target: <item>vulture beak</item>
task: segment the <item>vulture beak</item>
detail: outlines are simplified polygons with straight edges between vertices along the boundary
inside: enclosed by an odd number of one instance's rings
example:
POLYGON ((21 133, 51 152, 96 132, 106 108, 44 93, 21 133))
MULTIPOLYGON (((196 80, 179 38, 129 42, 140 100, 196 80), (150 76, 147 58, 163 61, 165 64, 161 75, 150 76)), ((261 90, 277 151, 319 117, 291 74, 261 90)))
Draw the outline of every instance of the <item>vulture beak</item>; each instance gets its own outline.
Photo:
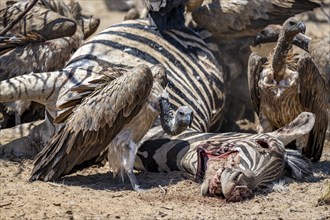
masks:
POLYGON ((259 34, 255 37, 254 41, 254 45, 253 46, 259 45, 261 41, 261 37, 262 38, 260 34, 259 34))
POLYGON ((297 25, 298 28, 302 34, 304 34, 306 30, 306 27, 304 23, 303 22, 299 22, 297 25))

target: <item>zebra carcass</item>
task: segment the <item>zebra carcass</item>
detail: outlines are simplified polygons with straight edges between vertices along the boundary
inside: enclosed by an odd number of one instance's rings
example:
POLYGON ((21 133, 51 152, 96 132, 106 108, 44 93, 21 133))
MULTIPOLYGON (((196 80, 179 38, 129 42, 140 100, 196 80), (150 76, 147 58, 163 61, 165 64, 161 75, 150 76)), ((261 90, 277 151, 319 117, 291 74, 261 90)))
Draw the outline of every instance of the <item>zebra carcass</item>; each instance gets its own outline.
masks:
MULTIPOLYGON (((5 35, 0 37, 0 81, 17 76, 33 72, 41 72, 58 70, 62 68, 75 50, 82 44, 83 40, 95 32, 100 20, 83 12, 79 4, 72 1, 68 4, 61 1, 44 0, 39 2, 28 11, 25 16, 14 25, 5 35)), ((10 1, 7 8, 0 10, 0 27, 5 28, 18 17, 25 9, 30 2, 28 1, 10 1)), ((31 102, 18 102, 16 107, 8 104, 6 109, 3 113, 4 115, 13 108, 21 115, 29 106, 31 102)), ((39 106, 31 109, 30 115, 35 110, 40 108, 41 112, 45 110, 39 106)), ((0 123, 2 128, 6 127, 5 123, 0 123)))
MULTIPOLYGON (((195 29, 195 30, 207 44, 223 67, 226 74, 227 97, 225 119, 221 129, 217 128, 213 130, 230 131, 238 130, 236 121, 245 118, 254 121, 254 111, 249 99, 246 73, 249 56, 251 52, 250 47, 255 37, 266 25, 274 23, 276 24, 283 23, 287 18, 306 11, 319 7, 319 1, 299 1, 295 0, 291 1, 286 0, 282 1, 270 0, 272 1, 258 0, 245 1, 235 0, 226 1, 214 0, 193 0, 181 1, 181 0, 174 3, 186 3, 187 12, 191 12, 192 18, 189 22, 189 26, 195 29), (236 111, 229 111, 232 109, 236 109, 236 111)), ((125 19, 133 19, 139 16, 146 17, 145 9, 141 5, 141 1, 136 1, 135 6, 127 15, 125 19)), ((151 1, 166 8, 167 4, 173 4, 173 1, 168 0, 160 1, 151 1)), ((162 15, 166 14, 166 10, 162 15)))
MULTIPOLYGON (((302 180, 306 177, 312 174, 311 164, 309 160, 300 154, 298 151, 285 149, 285 146, 291 141, 311 131, 314 125, 315 119, 314 114, 307 112, 302 112, 297 118, 287 125, 273 132, 261 134, 235 133, 222 133, 222 134, 187 131, 174 138, 164 136, 160 139, 152 136, 145 137, 143 143, 138 152, 135 167, 140 170, 145 170, 155 172, 168 172, 177 170, 185 172, 192 175, 197 182, 201 183, 201 194, 205 196, 210 196, 223 197, 229 202, 235 202, 247 199, 252 197, 255 190, 261 187, 269 186, 272 182, 280 179, 285 175, 297 180, 302 180)), ((151 132, 158 133, 162 133, 159 128, 154 128, 151 132)))

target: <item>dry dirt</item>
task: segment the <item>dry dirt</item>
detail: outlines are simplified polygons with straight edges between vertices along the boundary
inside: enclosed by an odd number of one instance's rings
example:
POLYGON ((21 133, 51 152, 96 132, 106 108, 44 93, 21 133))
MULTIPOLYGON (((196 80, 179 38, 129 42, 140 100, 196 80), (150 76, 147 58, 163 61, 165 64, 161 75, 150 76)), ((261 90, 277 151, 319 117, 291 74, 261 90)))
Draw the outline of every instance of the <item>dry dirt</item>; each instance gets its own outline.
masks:
MULTIPOLYGON (((330 192, 330 143, 327 142, 321 162, 313 164, 314 172, 314 177, 309 178, 306 182, 288 184, 283 187, 277 187, 277 190, 266 190, 259 192, 253 199, 239 203, 226 203, 219 198, 201 197, 199 185, 183 173, 177 172, 164 174, 146 173, 138 173, 137 178, 146 191, 142 193, 132 192, 128 179, 123 183, 117 179, 113 180, 107 166, 99 168, 93 167, 66 177, 55 183, 39 182, 27 182, 32 168, 32 160, 6 159, 0 159, 0 219, 330 219, 330 206, 322 204, 319 200, 325 195, 326 191, 330 192)), ((99 30, 122 20, 123 13, 117 12, 107 12, 105 3, 100 0, 87 1, 81 0, 85 8, 101 17, 102 21, 99 30)))

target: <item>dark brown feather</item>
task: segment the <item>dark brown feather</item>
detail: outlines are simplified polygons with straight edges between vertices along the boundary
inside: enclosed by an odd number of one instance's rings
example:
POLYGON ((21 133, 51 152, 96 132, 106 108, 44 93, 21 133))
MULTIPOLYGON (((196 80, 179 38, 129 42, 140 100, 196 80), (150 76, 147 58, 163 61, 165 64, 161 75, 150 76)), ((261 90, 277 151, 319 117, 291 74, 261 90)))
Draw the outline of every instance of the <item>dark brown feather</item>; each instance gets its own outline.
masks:
POLYGON ((255 110, 257 114, 259 114, 260 108, 260 96, 259 92, 258 83, 260 75, 260 73, 263 67, 267 60, 267 58, 258 56, 256 53, 252 53, 250 56, 248 64, 248 83, 251 101, 255 110))
POLYGON ((99 78, 88 81, 87 84, 81 84, 72 88, 67 92, 68 98, 63 101, 59 103, 58 102, 57 108, 63 110, 59 114, 54 120, 54 122, 58 124, 64 122, 72 112, 75 106, 76 106, 82 102, 82 100, 92 93, 97 88, 99 89, 105 86, 111 81, 123 75, 123 73, 113 68, 109 67, 107 68, 93 67, 91 71, 96 72, 101 76, 99 78), (68 95, 70 93, 73 95, 68 95))
POLYGON ((304 152, 307 156, 315 161, 319 160, 321 156, 328 122, 327 117, 327 104, 328 106, 327 97, 327 91, 326 87, 325 82, 322 77, 312 59, 309 55, 305 55, 305 57, 301 58, 298 62, 297 72, 299 72, 299 76, 298 80, 300 87, 300 91, 299 96, 301 105, 303 105, 306 110, 314 113, 316 117, 316 122, 314 127, 310 133, 307 145, 304 152))

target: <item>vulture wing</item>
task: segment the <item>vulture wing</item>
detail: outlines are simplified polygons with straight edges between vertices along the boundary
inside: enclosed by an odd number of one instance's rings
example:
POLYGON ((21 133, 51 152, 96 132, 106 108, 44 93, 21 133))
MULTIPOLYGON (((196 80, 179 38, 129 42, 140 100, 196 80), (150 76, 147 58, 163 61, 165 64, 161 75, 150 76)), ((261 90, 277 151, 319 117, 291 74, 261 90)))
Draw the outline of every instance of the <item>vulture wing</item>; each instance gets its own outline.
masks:
POLYGON ((320 73, 324 79, 327 85, 328 91, 330 88, 330 40, 327 38, 323 38, 313 37, 310 42, 309 47, 308 45, 308 50, 310 53, 313 60, 317 66, 319 70, 320 73))
POLYGON ((309 55, 306 55, 298 61, 297 72, 298 70, 299 76, 298 81, 300 86, 300 90, 299 97, 301 103, 307 111, 315 113, 315 123, 314 127, 310 133, 307 146, 305 150, 305 155, 315 161, 319 160, 321 156, 326 133, 328 120, 327 119, 328 115, 327 114, 327 92, 325 82, 319 72, 317 68, 309 55))
POLYGON ((247 37, 255 37, 267 24, 281 24, 288 18, 305 11, 308 11, 320 6, 319 4, 312 0, 306 0, 302 1, 298 0, 251 0, 247 1, 235 0, 226 1, 220 0, 205 0, 201 7, 195 9, 192 13, 193 20, 197 23, 199 27, 206 29, 212 33, 217 38, 232 40, 236 38, 247 37))
POLYGON ((97 77, 92 80, 88 81, 71 88, 62 95, 57 102, 57 108, 60 109, 58 116, 53 121, 58 124, 65 122, 72 113, 75 107, 81 103, 83 99, 92 93, 98 87, 103 86, 115 79, 123 75, 123 73, 115 69, 109 67, 105 68, 98 66, 90 66, 87 71, 97 72, 97 77))
POLYGON ((249 56, 248 67, 248 84, 251 101, 255 111, 259 116, 260 104, 260 95, 258 87, 258 83, 260 76, 260 74, 263 68, 263 64, 267 62, 267 58, 263 57, 261 57, 255 53, 253 53, 249 56))
POLYGON ((63 175, 67 174, 76 166, 97 157, 109 144, 122 128, 134 118, 144 104, 151 90, 153 82, 153 77, 149 68, 145 65, 141 65, 130 72, 108 83, 103 84, 83 100, 81 104, 75 108, 62 129, 55 135, 47 146, 41 151, 36 160, 32 175, 30 180, 42 180, 46 181, 53 180, 63 175))

